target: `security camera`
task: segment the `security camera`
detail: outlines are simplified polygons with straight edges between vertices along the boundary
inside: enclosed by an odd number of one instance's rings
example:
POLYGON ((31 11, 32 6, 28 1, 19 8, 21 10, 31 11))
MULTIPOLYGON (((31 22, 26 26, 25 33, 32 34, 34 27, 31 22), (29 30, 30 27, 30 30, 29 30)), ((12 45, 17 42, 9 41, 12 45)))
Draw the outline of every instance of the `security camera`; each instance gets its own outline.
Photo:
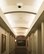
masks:
POLYGON ((18 3, 17 5, 19 9, 20 8, 22 7, 22 3, 18 3))
POLYGON ((18 8, 21 8, 23 6, 19 5, 18 8))

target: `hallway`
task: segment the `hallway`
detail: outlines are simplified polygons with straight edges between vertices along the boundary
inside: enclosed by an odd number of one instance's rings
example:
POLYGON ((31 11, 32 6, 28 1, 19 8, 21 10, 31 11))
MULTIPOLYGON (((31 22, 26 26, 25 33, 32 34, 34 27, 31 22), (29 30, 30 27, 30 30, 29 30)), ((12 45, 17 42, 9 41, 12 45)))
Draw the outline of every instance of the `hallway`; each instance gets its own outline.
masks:
POLYGON ((0 54, 44 54, 44 0, 0 0, 0 54))

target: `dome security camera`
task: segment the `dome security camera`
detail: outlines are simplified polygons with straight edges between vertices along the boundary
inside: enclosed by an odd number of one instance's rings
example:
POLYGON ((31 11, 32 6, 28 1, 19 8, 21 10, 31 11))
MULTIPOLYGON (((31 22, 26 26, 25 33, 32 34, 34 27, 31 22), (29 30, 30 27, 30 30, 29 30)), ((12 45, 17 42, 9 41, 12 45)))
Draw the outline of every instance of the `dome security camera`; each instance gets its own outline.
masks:
POLYGON ((23 7, 19 5, 18 8, 19 8, 23 7))
POLYGON ((20 8, 22 7, 22 3, 18 3, 17 5, 19 9, 20 8))

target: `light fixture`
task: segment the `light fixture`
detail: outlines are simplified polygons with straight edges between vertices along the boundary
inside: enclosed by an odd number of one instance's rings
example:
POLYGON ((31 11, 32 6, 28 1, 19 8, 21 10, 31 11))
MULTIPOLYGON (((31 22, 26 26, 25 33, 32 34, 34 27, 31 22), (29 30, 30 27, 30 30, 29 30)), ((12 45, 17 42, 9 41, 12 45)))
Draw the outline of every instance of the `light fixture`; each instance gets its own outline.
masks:
POLYGON ((15 41, 16 43, 16 38, 15 41))

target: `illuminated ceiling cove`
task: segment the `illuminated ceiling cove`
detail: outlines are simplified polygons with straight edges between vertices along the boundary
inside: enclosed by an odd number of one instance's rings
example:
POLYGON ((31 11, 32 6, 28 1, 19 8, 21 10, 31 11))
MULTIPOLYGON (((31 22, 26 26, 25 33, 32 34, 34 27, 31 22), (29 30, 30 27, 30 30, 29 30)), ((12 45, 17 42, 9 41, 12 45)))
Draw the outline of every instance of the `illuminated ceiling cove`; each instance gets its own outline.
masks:
MULTIPOLYGON (((23 35, 26 36, 28 34, 30 27, 32 24, 34 20, 36 15, 37 15, 39 9, 43 1, 44 0, 0 0, 0 7, 2 10, 5 16, 7 21, 8 21, 9 24, 12 29, 13 33, 17 36, 19 35, 23 35), (17 6, 22 6, 20 8, 17 6)), ((4 18, 4 20, 5 20, 5 19, 4 18)))

